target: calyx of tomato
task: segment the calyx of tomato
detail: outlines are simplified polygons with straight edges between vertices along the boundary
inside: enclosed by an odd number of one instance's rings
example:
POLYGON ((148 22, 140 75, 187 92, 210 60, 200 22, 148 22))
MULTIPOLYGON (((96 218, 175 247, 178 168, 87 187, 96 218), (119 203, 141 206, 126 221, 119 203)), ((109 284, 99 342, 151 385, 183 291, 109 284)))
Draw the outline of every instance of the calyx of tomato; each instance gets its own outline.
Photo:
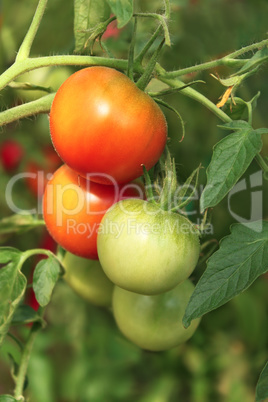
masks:
POLYGON ((145 188, 147 200, 157 205, 162 209, 166 211, 177 212, 187 206, 191 202, 193 195, 197 189, 199 173, 201 166, 195 169, 183 185, 178 182, 176 170, 175 159, 171 157, 170 153, 167 147, 166 147, 164 152, 154 169, 155 181, 152 183, 150 175, 143 166, 146 187, 145 188))

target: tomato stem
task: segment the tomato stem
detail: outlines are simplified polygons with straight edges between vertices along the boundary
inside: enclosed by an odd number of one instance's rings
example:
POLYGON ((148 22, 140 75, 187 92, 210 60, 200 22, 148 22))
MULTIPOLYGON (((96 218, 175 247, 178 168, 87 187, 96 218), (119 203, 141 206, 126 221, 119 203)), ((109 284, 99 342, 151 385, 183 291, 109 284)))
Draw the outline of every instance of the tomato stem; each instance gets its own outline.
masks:
POLYGON ((142 61, 144 57, 152 45, 159 35, 162 30, 162 25, 160 24, 154 33, 141 51, 135 59, 135 62, 138 64, 140 64, 142 61))
POLYGON ((128 60, 127 75, 133 82, 134 78, 133 80, 133 74, 134 56, 134 52, 136 39, 137 23, 137 19, 135 16, 134 20, 134 24, 132 38, 130 45, 129 52, 128 60))
MULTIPOLYGON (((14 392, 14 397, 18 399, 22 397, 23 396, 23 392, 29 361, 34 342, 36 337, 38 333, 42 327, 42 324, 39 322, 34 322, 31 329, 28 339, 23 349, 21 360, 15 382, 16 384, 14 392)), ((39 307, 38 313, 40 314, 40 317, 42 317, 44 313, 44 308, 40 307, 39 307)))
POLYGON ((40 25, 47 3, 47 0, 39 0, 38 7, 37 5, 36 11, 28 31, 21 45, 16 57, 16 62, 18 62, 24 60, 29 56, 32 44, 35 37, 38 29, 40 25))
POLYGON ((0 126, 7 124, 20 119, 26 117, 30 116, 34 114, 44 113, 48 113, 55 95, 54 93, 44 96, 39 99, 8 109, 0 113, 0 126))
POLYGON ((152 56, 143 74, 137 82, 136 84, 139 89, 144 90, 150 81, 153 72, 158 58, 160 54, 162 47, 164 43, 164 41, 163 39, 152 56))

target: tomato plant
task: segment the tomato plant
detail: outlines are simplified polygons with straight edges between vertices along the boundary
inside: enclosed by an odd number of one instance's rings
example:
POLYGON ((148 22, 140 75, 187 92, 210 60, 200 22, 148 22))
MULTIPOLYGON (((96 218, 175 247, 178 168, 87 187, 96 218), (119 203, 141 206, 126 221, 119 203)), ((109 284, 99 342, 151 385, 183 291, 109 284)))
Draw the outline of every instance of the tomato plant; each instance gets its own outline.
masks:
POLYGON ((143 190, 139 183, 134 183, 124 186, 104 185, 87 180, 74 171, 70 169, 67 165, 63 165, 57 170, 49 181, 46 188, 43 199, 43 213, 45 222, 48 230, 55 241, 68 251, 81 257, 98 259, 96 242, 99 225, 103 216, 109 207, 121 199, 127 197, 143 197, 143 190))
POLYGON ((119 183, 125 183, 142 175, 142 165, 145 165, 148 170, 155 165, 163 151, 166 142, 167 130, 165 118, 160 108, 149 96, 139 89, 127 76, 116 70, 105 67, 90 67, 76 72, 65 81, 57 92, 52 105, 50 115, 50 126, 52 141, 57 151, 66 164, 86 178, 87 173, 100 173, 100 177, 96 174, 92 180, 102 183, 106 183, 107 178, 101 174, 109 174, 119 183))
POLYGON ((81 297, 87 301, 98 306, 108 307, 111 306, 112 298, 112 294, 114 286, 104 273, 98 260, 92 260, 79 257, 67 252, 64 257, 63 264, 65 271, 64 279, 75 292, 81 297))
POLYGON ((75 0, 71 2, 38 0, 36 12, 26 2, 3 2, 0 41, 4 51, 0 58, 0 124, 5 138, 19 138, 25 157, 21 164, 15 152, 14 162, 1 165, 0 223, 0 347, 0 372, 5 373, 11 360, 11 376, 1 376, 0 390, 5 394, 14 388, 13 395, 1 395, 0 400, 44 402, 58 400, 108 400, 162 401, 215 400, 253 401, 259 402, 267 398, 268 365, 265 361, 267 355, 266 278, 268 263, 268 204, 263 201, 267 191, 268 164, 266 156, 267 144, 265 63, 268 59, 267 2, 260 0, 257 7, 252 3, 220 1, 212 8, 209 0, 203 2, 174 0, 135 1, 93 0, 75 0), (74 295, 70 286, 85 299, 109 306, 114 282, 116 286, 113 296, 113 309, 116 322, 124 335, 138 347, 119 337, 110 309, 97 309, 74 295), (20 179, 30 174, 32 193, 40 195, 44 192, 38 176, 45 183, 49 172, 55 172, 45 188, 43 218, 39 201, 29 195, 20 179), (201 317, 207 314, 196 336, 188 343, 168 353, 144 353, 140 348, 153 351, 166 350, 184 342, 192 335, 201 317), (54 238, 53 249, 37 242, 45 223, 54 238), (44 155, 44 146, 51 137, 58 154, 53 149, 51 164, 44 155), (145 184, 135 185, 129 181, 140 176, 145 184), (24 166, 34 160, 35 166, 24 166), (63 160, 64 165, 55 171, 63 160))
POLYGON ((171 289, 189 277, 196 265, 199 257, 199 238, 198 233, 191 222, 181 215, 167 211, 163 211, 160 207, 143 200, 124 200, 113 206, 104 216, 98 236, 98 253, 101 264, 107 276, 117 285, 127 290, 143 294, 157 294, 171 289))
POLYGON ((153 351, 161 351, 175 347, 189 339, 195 331, 199 323, 200 319, 194 320, 186 330, 181 322, 187 305, 191 295, 193 292, 194 286, 189 279, 169 291, 158 295, 150 296, 133 293, 116 286, 113 295, 113 313, 117 324, 121 332, 130 340, 141 348, 153 351))

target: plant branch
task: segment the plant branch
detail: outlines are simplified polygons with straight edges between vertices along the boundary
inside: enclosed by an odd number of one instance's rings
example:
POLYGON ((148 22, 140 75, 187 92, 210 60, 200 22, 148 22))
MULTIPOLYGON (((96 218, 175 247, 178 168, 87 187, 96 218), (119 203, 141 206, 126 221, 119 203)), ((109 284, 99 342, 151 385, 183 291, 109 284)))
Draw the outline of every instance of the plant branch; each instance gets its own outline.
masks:
POLYGON ((165 40, 165 44, 168 46, 171 46, 171 44, 169 32, 165 17, 159 14, 155 13, 137 13, 133 14, 134 17, 138 17, 153 18, 159 20, 161 24, 164 31, 165 40))
POLYGON ((47 4, 47 0, 39 0, 39 2, 34 16, 32 20, 32 22, 26 35, 23 41, 17 54, 16 61, 20 61, 25 60, 29 56, 32 44, 35 37, 40 24, 47 4))
POLYGON ((6 110, 0 113, 0 127, 4 125, 23 118, 42 113, 49 113, 51 105, 55 95, 55 93, 51 93, 53 94, 46 95, 37 100, 26 103, 6 110))
POLYGON ((263 171, 265 176, 265 178, 267 178, 268 172, 268 166, 266 162, 263 157, 259 154, 258 153, 255 157, 257 162, 263 171))
POLYGON ((160 24, 154 33, 141 51, 135 59, 136 64, 137 63, 141 63, 145 55, 152 45, 156 39, 159 35, 159 34, 162 29, 162 25, 160 24))
MULTIPOLYGON (((128 61, 119 59, 111 59, 102 57, 73 55, 60 55, 58 56, 49 56, 33 58, 29 58, 22 61, 18 63, 16 62, 5 71, 0 77, 0 90, 2 89, 17 77, 22 74, 29 71, 43 67, 52 66, 72 65, 75 66, 105 66, 114 68, 120 70, 126 70, 128 61)), ((143 71, 142 67, 135 62, 134 68, 135 72, 139 72, 142 73, 143 71)))
MULTIPOLYGON (((208 109, 213 112, 216 116, 222 120, 222 121, 227 123, 232 121, 232 119, 212 102, 207 98, 191 87, 188 87, 181 89, 181 93, 197 101, 203 105, 208 109)), ((180 88, 185 86, 185 83, 177 79, 174 79, 166 78, 166 74, 163 73, 163 68, 159 69, 157 65, 156 70, 160 71, 160 75, 156 78, 159 80, 173 88, 180 88)))
MULTIPOLYGON (((18 399, 23 396, 23 390, 26 376, 30 357, 33 345, 36 337, 39 331, 42 327, 41 323, 35 322, 32 327, 31 331, 26 344, 25 344, 21 358, 20 367, 19 365, 18 373, 16 377, 16 383, 14 392, 14 396, 17 400, 18 399)), ((40 316, 42 316, 44 310, 40 307, 38 311, 40 314, 40 316)))
POLYGON ((250 59, 235 59, 238 57, 248 52, 268 45, 268 39, 267 39, 260 42, 247 46, 229 54, 219 59, 208 62, 203 63, 193 66, 166 73, 166 77, 173 78, 187 74, 201 71, 217 67, 218 66, 237 67, 241 67, 247 63, 250 59))
POLYGON ((197 72, 198 72, 210 69, 220 66, 235 67, 241 67, 250 59, 231 59, 224 57, 223 58, 199 64, 189 67, 170 72, 167 72, 167 77, 169 78, 173 78, 192 73, 197 72))

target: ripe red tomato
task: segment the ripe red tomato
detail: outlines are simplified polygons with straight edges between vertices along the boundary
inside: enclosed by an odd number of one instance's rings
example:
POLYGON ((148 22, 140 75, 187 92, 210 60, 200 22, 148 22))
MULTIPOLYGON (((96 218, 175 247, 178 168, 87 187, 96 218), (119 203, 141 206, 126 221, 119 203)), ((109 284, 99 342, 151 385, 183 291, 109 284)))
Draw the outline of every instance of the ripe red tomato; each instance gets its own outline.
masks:
POLYGON ((74 171, 70 169, 67 165, 63 165, 56 171, 46 187, 43 200, 43 213, 45 222, 48 230, 53 238, 65 249, 76 255, 87 258, 98 259, 96 242, 98 229, 102 218, 108 208, 118 201, 125 198, 143 198, 143 189, 140 184, 134 183, 120 186, 104 185, 87 180, 74 171))
POLYGON ((17 141, 13 140, 7 140, 1 144, 0 151, 0 156, 1 164, 2 164, 5 171, 10 172, 16 169, 19 165, 21 161, 24 154, 24 151, 22 147, 17 141))
POLYGON ((79 71, 70 76, 62 85, 57 92, 52 105, 50 116, 50 130, 53 143, 60 156, 67 165, 85 177, 90 173, 100 173, 100 176, 95 176, 94 181, 106 184, 106 179, 103 175, 109 174, 119 183, 128 182, 142 175, 142 163, 148 170, 156 164, 164 149, 167 137, 167 127, 165 118, 161 110, 152 98, 139 89, 129 78, 120 72, 106 67, 90 67, 79 71))

